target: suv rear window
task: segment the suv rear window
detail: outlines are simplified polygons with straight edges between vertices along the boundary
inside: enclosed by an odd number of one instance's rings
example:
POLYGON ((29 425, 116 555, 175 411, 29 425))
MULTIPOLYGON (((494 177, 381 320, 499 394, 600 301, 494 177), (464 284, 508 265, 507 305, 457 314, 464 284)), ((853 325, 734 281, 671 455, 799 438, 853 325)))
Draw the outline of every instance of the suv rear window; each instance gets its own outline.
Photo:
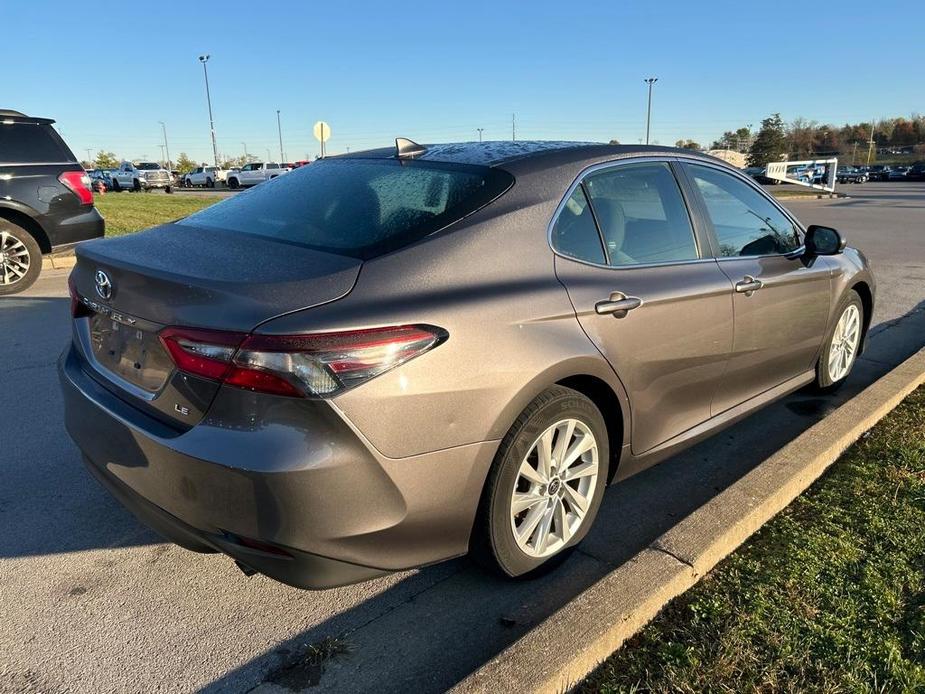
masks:
POLYGON ((513 184, 513 177, 506 172, 488 167, 405 160, 345 158, 328 159, 294 171, 186 217, 179 224, 221 228, 299 244, 323 251, 365 259, 385 253, 422 238, 470 214, 506 191, 513 184))
POLYGON ((0 163, 12 163, 19 164, 76 162, 75 157, 51 125, 18 122, 8 123, 0 122, 0 163))

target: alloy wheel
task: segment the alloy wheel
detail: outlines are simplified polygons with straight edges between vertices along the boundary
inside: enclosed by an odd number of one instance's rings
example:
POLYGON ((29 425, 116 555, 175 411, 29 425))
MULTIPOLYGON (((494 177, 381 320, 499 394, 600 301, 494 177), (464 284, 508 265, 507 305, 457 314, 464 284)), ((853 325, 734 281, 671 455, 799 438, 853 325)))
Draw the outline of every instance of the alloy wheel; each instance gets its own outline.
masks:
POLYGON ((521 551, 534 558, 547 557, 561 550, 578 530, 586 517, 598 480, 600 467, 597 441, 587 425, 576 419, 564 419, 550 426, 533 443, 520 465, 510 504, 511 527, 516 542, 521 551))
POLYGON ((20 239, 6 231, 0 231, 0 285, 12 285, 23 279, 28 272, 31 264, 31 257, 28 249, 20 239))
POLYGON ((833 383, 845 378, 850 370, 856 355, 860 336, 860 312, 855 304, 847 307, 839 319, 834 332, 830 348, 828 363, 828 375, 833 383))

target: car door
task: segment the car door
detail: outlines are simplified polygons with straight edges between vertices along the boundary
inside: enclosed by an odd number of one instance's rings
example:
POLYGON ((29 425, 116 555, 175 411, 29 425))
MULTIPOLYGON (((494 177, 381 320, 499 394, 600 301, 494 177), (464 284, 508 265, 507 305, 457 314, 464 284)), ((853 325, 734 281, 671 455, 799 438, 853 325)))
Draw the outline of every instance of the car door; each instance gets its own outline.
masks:
POLYGON ((802 233, 798 224, 763 191, 743 176, 711 164, 685 163, 683 166, 710 230, 718 265, 734 285, 735 338, 728 368, 714 399, 712 413, 716 414, 811 370, 814 366, 826 327, 830 302, 831 268, 826 258, 807 259, 802 252, 802 233))
POLYGON ((550 230, 557 276, 566 287, 582 328, 612 366, 627 390, 631 407, 632 451, 639 455, 707 420, 714 392, 724 372, 733 339, 732 285, 710 254, 708 243, 694 225, 671 164, 666 160, 635 161, 593 167, 570 190, 559 209, 550 230))

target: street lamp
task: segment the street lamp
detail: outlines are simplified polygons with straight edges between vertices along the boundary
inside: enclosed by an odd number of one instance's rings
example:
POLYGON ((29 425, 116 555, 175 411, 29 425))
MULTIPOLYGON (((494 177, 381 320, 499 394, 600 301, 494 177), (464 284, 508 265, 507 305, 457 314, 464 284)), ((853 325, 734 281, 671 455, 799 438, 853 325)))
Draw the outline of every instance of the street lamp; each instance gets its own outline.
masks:
POLYGON ((164 142, 163 146, 166 152, 166 155, 168 170, 172 170, 172 167, 170 157, 165 123, 162 121, 158 121, 162 127, 163 136, 164 142))
POLYGON ((280 110, 278 109, 276 110, 278 125, 279 142, 280 150, 280 159, 281 163, 286 161, 285 155, 283 151, 283 147, 281 131, 280 110))
POLYGON ((246 143, 242 142, 241 143, 244 149, 244 155, 245 163, 247 163, 249 159, 249 157, 247 151, 246 143))
POLYGON ((480 144, 482 142, 482 138, 483 128, 477 128, 477 130, 479 134, 479 140, 480 144))
POLYGON ((648 106, 647 110, 646 133, 645 143, 648 145, 650 140, 650 124, 651 116, 652 90, 653 84, 659 79, 655 77, 651 77, 643 80, 648 84, 648 106))
POLYGON ((209 114, 212 145, 215 166, 218 166, 218 161, 216 141, 212 111, 210 93, 207 72, 207 68, 206 64, 210 57, 210 54, 199 55, 199 60, 202 64, 204 72, 205 83, 206 89, 209 114))

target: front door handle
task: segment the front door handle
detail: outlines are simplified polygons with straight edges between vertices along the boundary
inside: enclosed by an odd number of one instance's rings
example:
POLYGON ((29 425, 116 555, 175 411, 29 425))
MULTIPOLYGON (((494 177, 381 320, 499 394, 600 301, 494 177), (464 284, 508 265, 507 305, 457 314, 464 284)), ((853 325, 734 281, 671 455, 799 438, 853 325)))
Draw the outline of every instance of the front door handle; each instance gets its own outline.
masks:
POLYGON ((749 295, 753 292, 763 287, 763 283, 750 275, 746 275, 743 279, 735 284, 735 291, 739 293, 745 293, 749 295))
POLYGON ((595 309, 596 313, 602 315, 607 314, 611 314, 618 318, 622 318, 630 311, 642 305, 642 300, 637 297, 627 296, 619 292, 614 292, 608 300, 599 302, 595 304, 595 309))

